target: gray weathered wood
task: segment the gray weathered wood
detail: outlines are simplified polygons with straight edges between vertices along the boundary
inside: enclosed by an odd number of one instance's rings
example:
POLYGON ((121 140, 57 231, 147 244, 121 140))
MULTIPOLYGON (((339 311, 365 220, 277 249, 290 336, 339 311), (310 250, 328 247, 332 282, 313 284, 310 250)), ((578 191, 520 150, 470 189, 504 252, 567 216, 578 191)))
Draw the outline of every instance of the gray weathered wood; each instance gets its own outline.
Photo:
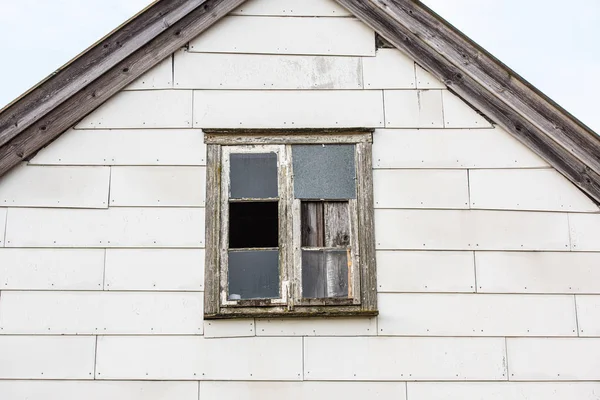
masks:
POLYGON ((309 144, 317 142, 324 144, 357 143, 366 142, 372 142, 372 133, 365 130, 353 130, 346 133, 334 132, 328 133, 304 131, 304 130, 282 132, 278 131, 242 131, 235 134, 231 131, 224 131, 204 130, 204 139, 206 144, 236 145, 241 144, 309 144))
POLYGON ((325 235, 324 212, 324 202, 301 202, 301 220, 302 242, 302 247, 325 247, 325 235))
POLYGON ((206 189, 205 220, 205 235, 206 239, 205 264, 204 309, 205 315, 216 315, 219 310, 219 298, 220 284, 219 269, 220 247, 220 199, 221 175, 220 171, 221 165, 221 147, 217 145, 207 145, 207 154, 206 189))
POLYGON ((350 219, 348 202, 338 202, 324 202, 324 213, 325 237, 324 246, 331 248, 346 248, 350 246, 350 219))

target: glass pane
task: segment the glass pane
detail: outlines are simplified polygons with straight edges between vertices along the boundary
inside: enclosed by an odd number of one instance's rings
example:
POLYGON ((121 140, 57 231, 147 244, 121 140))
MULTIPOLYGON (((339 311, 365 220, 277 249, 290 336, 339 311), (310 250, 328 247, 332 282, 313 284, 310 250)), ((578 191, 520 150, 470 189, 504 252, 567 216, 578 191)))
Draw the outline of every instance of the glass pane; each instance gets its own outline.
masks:
POLYGON ((349 270, 351 274, 350 256, 349 250, 342 250, 308 251, 304 250, 302 253, 302 289, 304 298, 349 298, 349 270))
POLYGON ((355 145, 294 145, 293 150, 294 194, 296 199, 317 199, 330 200, 332 199, 356 199, 355 145))
POLYGON ((279 253, 276 249, 272 251, 229 251, 229 291, 228 296, 229 300, 268 299, 280 297, 279 258, 279 253))
POLYGON ((262 154, 253 153, 249 154, 230 154, 230 170, 231 190, 230 197, 233 199, 247 199, 252 198, 257 199, 274 198, 278 197, 277 153, 268 153, 262 154))
POLYGON ((278 202, 248 202, 244 203, 229 203, 229 248, 274 248, 279 246, 278 241, 278 202))

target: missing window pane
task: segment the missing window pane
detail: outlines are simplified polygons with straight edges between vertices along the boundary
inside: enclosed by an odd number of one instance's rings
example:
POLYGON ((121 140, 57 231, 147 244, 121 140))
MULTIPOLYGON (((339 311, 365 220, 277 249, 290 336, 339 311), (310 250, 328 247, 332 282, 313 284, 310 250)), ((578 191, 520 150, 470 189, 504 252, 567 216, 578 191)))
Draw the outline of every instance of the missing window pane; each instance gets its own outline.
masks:
POLYGON ((350 244, 349 206, 348 202, 301 202, 301 221, 302 247, 327 247, 331 248, 340 247, 348 247, 350 244))
POLYGON ((230 197, 233 199, 255 199, 278 198, 278 192, 277 154, 273 153, 253 153, 245 154, 231 154, 230 159, 230 170, 231 190, 230 197))
POLYGON ((302 253, 302 290, 304 298, 313 298, 317 299, 326 298, 346 298, 350 297, 349 288, 349 283, 351 280, 349 276, 352 270, 350 263, 351 258, 349 250, 335 250, 313 251, 304 250, 302 253))
POLYGON ((229 287, 228 300, 234 300, 265 299, 280 298, 279 257, 279 251, 229 251, 229 287))
POLYGON ((241 203, 229 203, 229 248, 236 249, 259 248, 275 248, 279 246, 278 241, 278 202, 241 202, 241 203))

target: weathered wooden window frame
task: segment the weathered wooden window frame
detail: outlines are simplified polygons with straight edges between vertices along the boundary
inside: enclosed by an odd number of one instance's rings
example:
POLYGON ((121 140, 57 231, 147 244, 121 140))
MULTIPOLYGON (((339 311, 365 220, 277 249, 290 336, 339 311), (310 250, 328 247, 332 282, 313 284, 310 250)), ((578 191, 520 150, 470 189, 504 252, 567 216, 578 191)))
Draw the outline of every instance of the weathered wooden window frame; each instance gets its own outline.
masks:
POLYGON ((330 131, 324 130, 204 130, 207 149, 205 297, 204 319, 255 317, 360 316, 377 316, 376 272, 373 209, 372 159, 372 130, 355 129, 330 131), (291 147, 295 144, 355 144, 357 199, 349 201, 350 213, 356 216, 351 221, 353 280, 354 293, 359 295, 349 299, 301 299, 301 290, 300 201, 293 198, 293 178, 290 173, 291 165, 291 147), (227 168, 226 158, 234 149, 236 153, 265 151, 278 152, 279 204, 280 298, 271 300, 227 300, 227 253, 228 213, 226 205, 229 201, 225 183, 227 168))

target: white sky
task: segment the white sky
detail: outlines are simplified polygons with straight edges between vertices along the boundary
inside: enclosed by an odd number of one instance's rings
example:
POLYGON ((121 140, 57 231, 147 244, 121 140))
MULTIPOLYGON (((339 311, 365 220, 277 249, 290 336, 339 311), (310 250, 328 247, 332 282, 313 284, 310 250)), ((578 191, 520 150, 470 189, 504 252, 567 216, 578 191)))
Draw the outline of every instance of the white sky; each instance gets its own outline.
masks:
MULTIPOLYGON (((598 97, 600 92, 600 44, 600 0, 570 0, 567 8, 564 1, 554 0, 423 0, 433 9, 593 129, 600 134, 600 114, 598 97)), ((150 0, 0 0, 0 108, 5 105, 92 44, 151 2, 150 0)))

